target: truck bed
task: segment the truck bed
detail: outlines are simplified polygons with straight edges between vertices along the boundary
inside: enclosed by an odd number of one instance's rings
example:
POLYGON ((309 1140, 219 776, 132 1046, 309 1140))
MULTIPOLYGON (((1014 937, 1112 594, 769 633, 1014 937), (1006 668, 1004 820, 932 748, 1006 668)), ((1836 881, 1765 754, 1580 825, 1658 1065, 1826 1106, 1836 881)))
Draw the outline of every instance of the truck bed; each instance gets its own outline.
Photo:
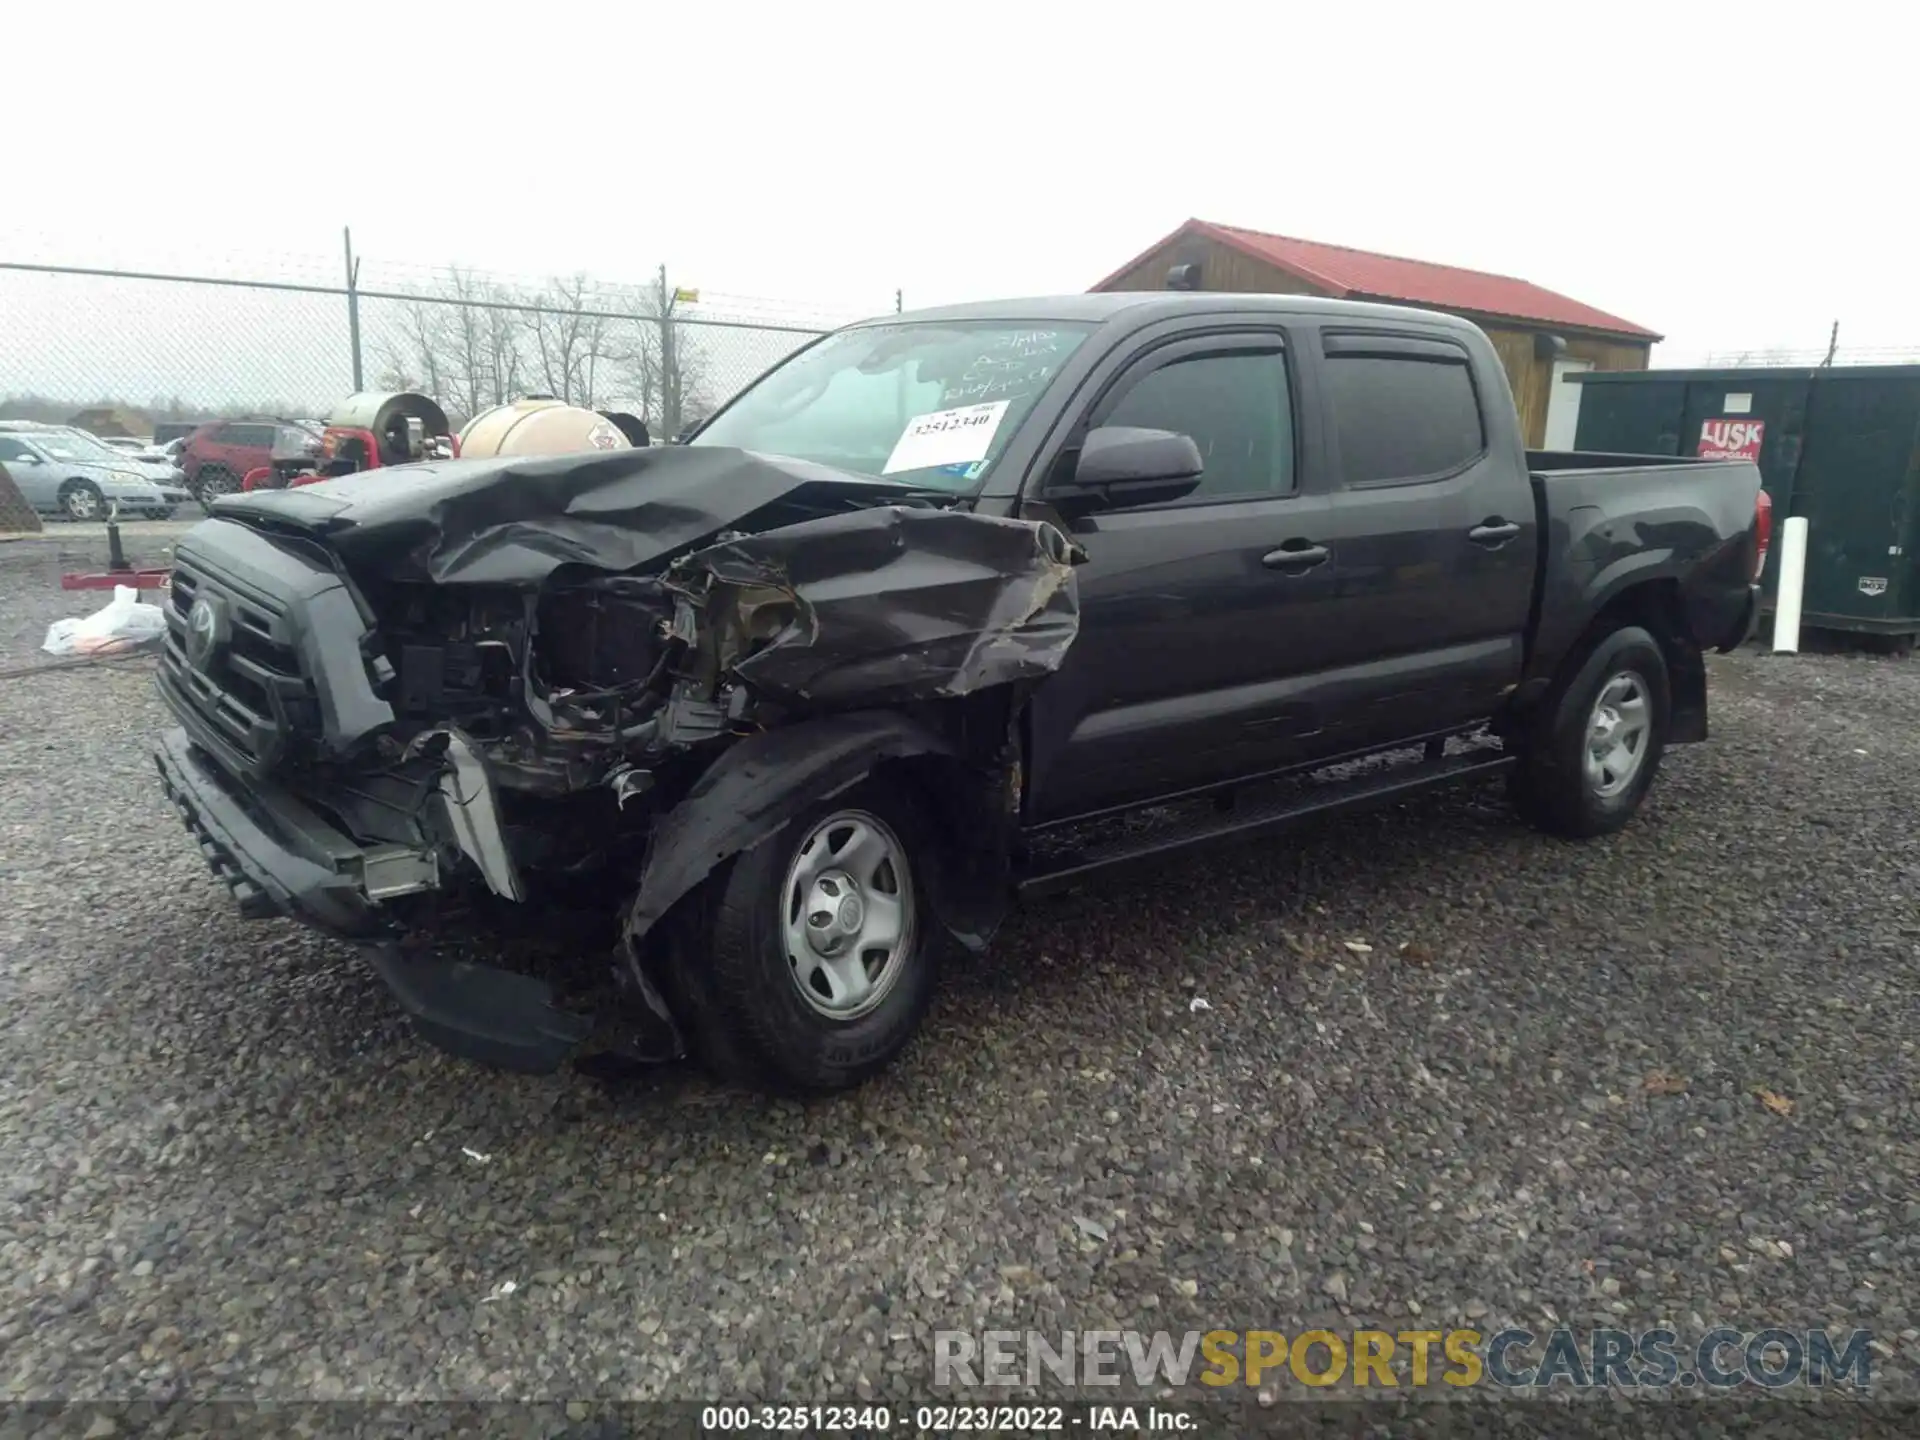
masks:
POLYGON ((1742 633, 1754 573, 1748 539, 1761 477, 1751 461, 1528 450, 1526 455, 1542 538, 1537 577, 1538 621, 1529 654, 1528 679, 1536 679, 1564 654, 1610 597, 1643 580, 1669 580, 1676 586, 1697 637, 1742 633))

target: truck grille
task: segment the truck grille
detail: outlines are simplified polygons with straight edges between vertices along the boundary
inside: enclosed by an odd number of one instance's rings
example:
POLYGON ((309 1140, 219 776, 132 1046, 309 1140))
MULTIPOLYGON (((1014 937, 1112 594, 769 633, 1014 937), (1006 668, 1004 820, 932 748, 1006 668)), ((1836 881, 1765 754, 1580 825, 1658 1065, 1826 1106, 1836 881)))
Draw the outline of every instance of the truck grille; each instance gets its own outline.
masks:
POLYGON ((314 721, 313 688, 305 676, 286 605, 177 554, 167 613, 168 628, 161 660, 162 682, 179 710, 183 704, 204 724, 192 727, 201 743, 217 743, 238 766, 260 774, 275 767, 314 721), (195 605, 204 598, 221 618, 221 629, 210 644, 195 644, 192 621, 195 605))

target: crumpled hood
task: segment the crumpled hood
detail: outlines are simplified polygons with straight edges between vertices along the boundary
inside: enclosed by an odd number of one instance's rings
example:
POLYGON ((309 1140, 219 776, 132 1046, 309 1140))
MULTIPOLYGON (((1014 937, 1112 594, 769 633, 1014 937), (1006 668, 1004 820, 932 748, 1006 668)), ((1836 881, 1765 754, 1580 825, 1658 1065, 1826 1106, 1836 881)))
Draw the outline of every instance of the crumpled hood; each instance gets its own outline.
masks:
POLYGON ((634 570, 739 524, 772 505, 791 504, 794 519, 898 499, 908 488, 796 460, 729 448, 676 446, 543 457, 440 461, 377 469, 301 487, 226 495, 213 502, 214 514, 268 528, 295 528, 322 536, 350 568, 365 566, 389 578, 536 588, 560 565, 581 565, 613 572, 634 570))

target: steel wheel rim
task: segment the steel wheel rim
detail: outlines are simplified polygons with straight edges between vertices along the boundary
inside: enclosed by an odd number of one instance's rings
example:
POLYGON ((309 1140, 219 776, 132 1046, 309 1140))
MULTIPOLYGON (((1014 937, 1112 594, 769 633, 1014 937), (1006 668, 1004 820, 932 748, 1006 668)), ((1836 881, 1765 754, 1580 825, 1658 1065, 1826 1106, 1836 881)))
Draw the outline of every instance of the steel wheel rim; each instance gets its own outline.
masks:
POLYGON ((1628 790, 1644 767, 1651 733, 1651 702, 1645 682, 1636 672, 1624 671, 1613 675, 1603 686, 1591 710, 1586 731, 1583 768, 1590 791, 1599 798, 1610 798, 1628 790))
POLYGON ((85 520, 93 517, 99 506, 98 496, 91 490, 83 486, 75 486, 67 492, 66 509, 71 518, 78 520, 85 520))
POLYGON ((838 1021, 855 1020, 877 1008, 897 982, 914 945, 916 920, 913 881, 905 846, 888 824, 868 811, 838 810, 816 824, 797 848, 780 891, 780 928, 791 977, 799 994, 815 1012, 838 1021))

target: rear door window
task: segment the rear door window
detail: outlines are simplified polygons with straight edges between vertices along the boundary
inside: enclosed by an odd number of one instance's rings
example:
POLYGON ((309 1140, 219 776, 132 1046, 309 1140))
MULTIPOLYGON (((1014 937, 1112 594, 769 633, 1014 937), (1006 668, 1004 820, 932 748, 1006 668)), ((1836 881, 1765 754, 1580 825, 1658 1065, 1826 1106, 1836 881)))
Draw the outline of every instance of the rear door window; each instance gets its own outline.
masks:
POLYGON ((1383 354, 1345 351, 1330 344, 1326 370, 1328 391, 1343 475, 1347 485, 1411 483, 1440 479, 1458 472, 1486 450, 1486 437, 1480 405, 1465 352, 1437 346, 1429 353, 1383 354))

